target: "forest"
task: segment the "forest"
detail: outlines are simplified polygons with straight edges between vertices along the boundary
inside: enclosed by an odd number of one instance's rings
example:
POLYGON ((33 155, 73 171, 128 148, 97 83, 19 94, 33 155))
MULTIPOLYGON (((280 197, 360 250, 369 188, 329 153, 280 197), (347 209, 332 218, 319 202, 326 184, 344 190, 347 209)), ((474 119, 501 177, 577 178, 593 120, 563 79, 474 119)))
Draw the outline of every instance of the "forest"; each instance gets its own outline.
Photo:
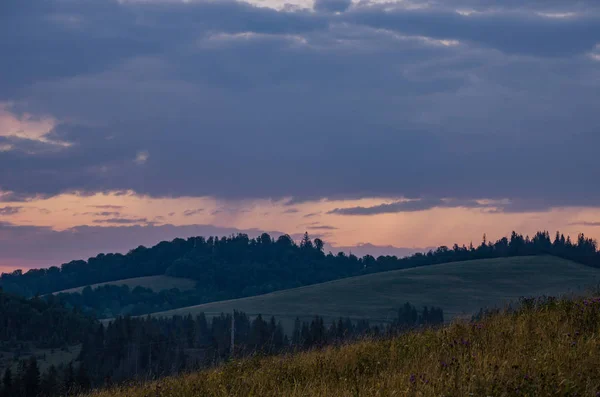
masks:
MULTIPOLYGON (((424 307, 421 311, 407 302, 398 312, 397 316, 391 323, 372 325, 366 320, 353 321, 347 318, 326 325, 322 317, 317 316, 309 322, 297 319, 292 333, 287 336, 282 326, 275 318, 265 319, 259 315, 253 318, 241 312, 216 316, 209 319, 203 313, 196 316, 161 318, 144 318, 120 317, 105 325, 75 313, 71 315, 48 308, 42 312, 54 310, 57 318, 67 324, 73 316, 81 318, 85 325, 72 341, 61 340, 60 343, 82 343, 81 351, 76 361, 50 366, 43 372, 34 355, 17 363, 16 369, 8 367, 3 370, 0 385, 0 397, 46 397, 80 393, 90 388, 117 384, 130 380, 152 379, 181 372, 214 366, 231 359, 249 356, 259 356, 313 349, 367 337, 374 338, 394 335, 419 327, 439 326, 444 320, 442 308, 424 307), (234 347, 231 338, 232 323, 234 331, 234 347)), ((29 336, 36 340, 41 339, 36 334, 45 335, 44 327, 31 328, 29 336)), ((2 299, 3 305, 15 305, 7 299, 2 299)))
POLYGON ((151 248, 139 247, 125 255, 115 254, 101 254, 86 261, 71 262, 58 267, 3 274, 0 283, 7 290, 29 296, 97 282, 142 276, 163 274, 197 280, 196 288, 190 291, 168 290, 156 292, 141 287, 111 286, 84 289, 82 293, 58 294, 57 298, 70 308, 75 307, 98 318, 113 318, 120 315, 140 315, 210 302, 244 297, 371 273, 466 260, 531 255, 553 255, 591 266, 600 267, 600 257, 596 241, 581 235, 574 241, 557 232, 553 238, 546 231, 537 233, 531 238, 515 232, 494 242, 488 241, 485 234, 479 246, 454 244, 452 248, 443 246, 425 253, 420 253, 404 258, 389 256, 372 257, 367 255, 361 258, 341 252, 335 255, 323 252, 324 243, 319 239, 311 240, 307 234, 298 245, 288 236, 282 236, 275 240, 265 233, 253 240, 242 234, 229 237, 198 237, 163 242, 151 248))
POLYGON ((36 348, 57 348, 67 345, 81 343, 92 327, 97 321, 92 318, 82 314, 75 309, 67 309, 58 300, 51 297, 45 299, 37 298, 27 299, 8 293, 4 293, 0 288, 0 350, 19 347, 24 348, 30 345, 36 348))
POLYGON ((398 310, 398 316, 392 323, 371 325, 365 320, 342 319, 327 325, 320 316, 308 321, 296 321, 293 332, 288 336, 275 318, 251 317, 239 312, 209 318, 204 315, 166 318, 134 317, 129 316, 217 300, 251 295, 357 275, 456 261, 528 255, 554 255, 599 268, 600 262, 596 242, 580 234, 575 242, 559 233, 552 239, 548 232, 537 232, 532 239, 513 232, 510 237, 491 242, 484 237, 479 245, 445 247, 404 258, 388 256, 358 258, 353 255, 325 253, 321 239, 311 240, 308 235, 297 245, 288 235, 274 239, 265 234, 251 240, 245 235, 207 239, 200 237, 163 242, 151 248, 140 247, 125 254, 101 254, 86 261, 77 261, 53 268, 3 274, 0 295, 0 349, 27 357, 27 353, 40 348, 61 348, 78 344, 82 348, 75 361, 50 366, 42 371, 35 354, 3 369, 0 397, 54 396, 134 379, 149 379, 193 369, 213 366, 235 357, 272 354, 317 348, 359 338, 388 336, 418 327, 433 326, 443 323, 443 311, 438 308, 416 308, 408 303, 398 310), (198 282, 193 291, 172 290, 156 292, 139 287, 111 286, 84 289, 81 293, 46 295, 42 294, 87 283, 159 274, 190 278, 198 282), (116 316, 107 326, 99 322, 98 317, 116 316), (235 346, 230 345, 233 322, 235 346))

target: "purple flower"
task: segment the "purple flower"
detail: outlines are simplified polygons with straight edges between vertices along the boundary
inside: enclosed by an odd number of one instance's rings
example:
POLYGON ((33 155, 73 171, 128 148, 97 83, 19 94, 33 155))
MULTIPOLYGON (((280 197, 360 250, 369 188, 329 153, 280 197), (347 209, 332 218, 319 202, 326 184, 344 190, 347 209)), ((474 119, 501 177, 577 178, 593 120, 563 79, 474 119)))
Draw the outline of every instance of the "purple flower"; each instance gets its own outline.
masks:
POLYGON ((416 382, 416 378, 415 374, 411 374, 409 379, 412 384, 414 384, 416 382))

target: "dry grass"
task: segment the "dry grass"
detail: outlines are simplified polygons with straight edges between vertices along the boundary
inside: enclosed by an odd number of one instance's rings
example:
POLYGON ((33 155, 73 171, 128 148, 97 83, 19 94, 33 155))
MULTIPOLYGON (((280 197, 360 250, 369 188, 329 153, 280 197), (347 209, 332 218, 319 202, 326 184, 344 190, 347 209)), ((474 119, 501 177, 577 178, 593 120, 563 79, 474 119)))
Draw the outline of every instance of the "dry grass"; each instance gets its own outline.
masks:
POLYGON ((341 347, 293 355, 250 359, 232 362, 218 368, 144 384, 93 393, 92 397, 166 397, 225 396, 462 396, 600 396, 600 298, 590 298, 584 301, 559 300, 526 308, 516 313, 496 315, 476 324, 455 323, 442 329, 411 333, 384 341, 365 341, 341 347))

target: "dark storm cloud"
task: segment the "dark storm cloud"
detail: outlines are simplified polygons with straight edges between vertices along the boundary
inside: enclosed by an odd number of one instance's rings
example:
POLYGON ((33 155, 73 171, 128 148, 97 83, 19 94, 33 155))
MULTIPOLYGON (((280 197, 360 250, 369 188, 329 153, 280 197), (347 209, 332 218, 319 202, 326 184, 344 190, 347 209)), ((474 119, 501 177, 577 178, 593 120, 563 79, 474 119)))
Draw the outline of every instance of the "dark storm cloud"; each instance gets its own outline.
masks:
POLYGON ((462 15, 453 10, 445 10, 439 11, 428 9, 409 10, 399 7, 393 10, 386 10, 390 5, 381 5, 348 13, 350 21, 378 28, 390 29, 403 34, 420 35, 440 39, 453 39, 469 41, 510 53, 545 56, 567 56, 589 51, 600 41, 600 19, 598 15, 584 16, 577 18, 550 18, 528 12, 516 11, 462 15))
POLYGON ((342 12, 346 10, 351 6, 352 2, 351 0, 315 0, 314 5, 314 9, 318 11, 331 12, 342 12))
POLYGON ((436 3, 425 9, 409 9, 398 6, 357 5, 338 15, 323 11, 319 2, 316 11, 277 11, 234 2, 140 3, 10 0, 0 14, 0 53, 12 55, 0 65, 0 100, 11 101, 8 110, 17 114, 51 115, 60 122, 46 138, 72 144, 65 147, 25 139, 7 138, 16 149, 0 152, 0 189, 21 198, 75 191, 83 193, 132 190, 155 197, 212 196, 229 199, 294 197, 292 203, 321 198, 399 197, 440 199, 448 196, 465 202, 480 198, 512 200, 502 211, 570 205, 598 205, 600 187, 591 183, 600 164, 594 149, 600 142, 595 126, 599 124, 600 80, 599 63, 587 54, 600 40, 597 8, 590 2, 571 3, 579 17, 551 18, 539 15, 535 11, 564 11, 558 2, 481 2, 476 9, 496 11, 463 16, 452 9, 475 3, 468 0, 436 3))
MULTIPOLYGON (((519 0, 428 0, 427 2, 430 6, 450 8, 451 9, 472 9, 482 11, 491 9, 496 10, 515 10, 552 11, 558 12, 563 11, 588 11, 586 12, 598 11, 600 6, 596 0, 576 0, 572 1, 558 0, 529 0, 525 1, 519 0)), ((417 0, 415 4, 420 2, 417 0)))
POLYGON ((10 95, 18 95, 18 88, 28 85, 32 82, 75 76, 83 73, 100 72, 130 57, 150 54, 163 53, 174 46, 188 44, 200 35, 213 31, 233 33, 246 31, 281 34, 301 32, 324 27, 326 22, 318 16, 310 16, 307 12, 283 13, 234 1, 202 1, 186 4, 178 2, 170 3, 120 4, 116 1, 102 0, 92 2, 51 0, 42 2, 35 0, 6 0, 0 8, 0 54, 11 54, 7 61, 0 63, 0 99, 10 99, 10 95))

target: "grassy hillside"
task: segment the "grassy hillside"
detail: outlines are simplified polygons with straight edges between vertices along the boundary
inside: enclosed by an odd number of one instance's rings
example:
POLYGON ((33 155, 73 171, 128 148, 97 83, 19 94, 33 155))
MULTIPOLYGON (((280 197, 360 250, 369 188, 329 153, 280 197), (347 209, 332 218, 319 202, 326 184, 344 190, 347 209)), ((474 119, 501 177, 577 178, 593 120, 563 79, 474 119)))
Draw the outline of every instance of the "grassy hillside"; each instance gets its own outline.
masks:
POLYGON ((251 314, 273 315, 282 322, 289 332, 295 318, 309 319, 317 314, 331 320, 341 316, 355 318, 366 318, 384 323, 396 315, 396 310, 407 301, 419 307, 426 305, 442 307, 447 320, 463 315, 469 315, 483 307, 503 306, 508 302, 523 296, 559 295, 574 292, 581 292, 587 287, 600 284, 600 270, 551 256, 532 256, 468 261, 400 270, 355 277, 299 288, 281 291, 260 296, 217 302, 154 314, 160 316, 196 314, 204 311, 207 315, 238 310, 251 314))
POLYGON ((409 333, 390 340, 367 341, 340 347, 294 355, 252 359, 233 362, 215 369, 173 378, 168 378, 138 387, 128 387, 95 393, 93 397, 140 397, 144 396, 167 397, 218 396, 285 396, 289 397, 312 396, 583 396, 598 396, 600 392, 600 298, 593 298, 583 301, 549 301, 539 305, 532 305, 518 312, 493 316, 475 324, 457 323, 439 330, 409 333))
MULTIPOLYGON (((166 276, 150 276, 146 277, 140 277, 120 280, 90 285, 92 289, 106 285, 114 285, 118 286, 125 285, 132 289, 138 286, 150 289, 156 292, 163 290, 168 290, 173 288, 177 288, 181 291, 192 290, 195 286, 196 282, 193 280, 182 278, 166 276)), ((56 292, 53 294, 66 293, 80 293, 86 286, 79 287, 56 292)))

